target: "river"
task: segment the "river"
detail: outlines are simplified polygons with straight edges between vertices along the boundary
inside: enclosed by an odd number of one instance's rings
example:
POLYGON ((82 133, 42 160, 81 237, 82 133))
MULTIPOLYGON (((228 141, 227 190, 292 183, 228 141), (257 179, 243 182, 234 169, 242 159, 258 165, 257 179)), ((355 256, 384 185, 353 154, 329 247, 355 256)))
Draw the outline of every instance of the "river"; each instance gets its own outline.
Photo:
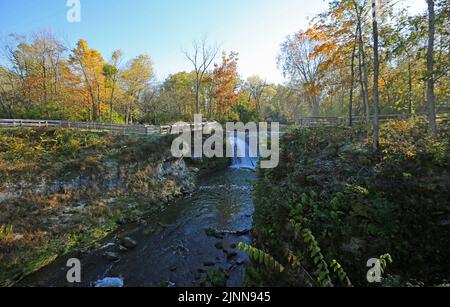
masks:
POLYGON ((254 170, 248 169, 254 164, 247 160, 235 159, 232 167, 200 177, 197 183, 198 189, 192 196, 172 204, 163 212, 139 225, 125 226, 104 242, 104 247, 89 253, 81 258, 82 283, 69 285, 66 278, 67 271, 66 262, 75 255, 63 256, 47 267, 25 279, 21 285, 50 287, 61 286, 75 286, 88 287, 95 286, 96 281, 109 277, 122 278, 125 286, 138 287, 157 287, 161 286, 188 287, 211 285, 207 278, 208 274, 219 272, 226 277, 226 287, 239 287, 243 285, 244 268, 249 257, 237 251, 238 242, 251 243, 250 232, 252 227, 253 203, 253 188, 256 178, 254 170), (117 250, 117 238, 130 237, 138 243, 136 248, 120 253, 120 260, 112 262, 104 258, 105 252, 117 250), (244 162, 243 169, 239 164, 244 162))

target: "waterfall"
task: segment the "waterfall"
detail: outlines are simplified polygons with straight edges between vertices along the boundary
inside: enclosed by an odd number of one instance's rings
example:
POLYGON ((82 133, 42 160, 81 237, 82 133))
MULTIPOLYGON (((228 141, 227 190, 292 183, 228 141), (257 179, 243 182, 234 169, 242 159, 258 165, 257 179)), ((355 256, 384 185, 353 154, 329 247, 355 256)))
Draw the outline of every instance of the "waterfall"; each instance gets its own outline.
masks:
POLYGON ((253 149, 249 146, 246 137, 244 139, 237 134, 231 134, 228 138, 230 144, 234 149, 234 155, 232 163, 231 168, 238 169, 246 169, 255 170, 257 166, 257 160, 258 162, 257 153, 253 153, 253 149))

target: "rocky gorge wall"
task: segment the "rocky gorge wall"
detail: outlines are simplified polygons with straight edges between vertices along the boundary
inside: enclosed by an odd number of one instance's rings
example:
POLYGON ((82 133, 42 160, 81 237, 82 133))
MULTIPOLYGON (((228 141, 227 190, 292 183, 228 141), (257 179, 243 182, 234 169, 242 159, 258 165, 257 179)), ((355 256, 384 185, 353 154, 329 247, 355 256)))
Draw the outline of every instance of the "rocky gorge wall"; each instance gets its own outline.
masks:
POLYGON ((27 195, 42 196, 50 196, 54 194, 70 193, 76 191, 92 191, 104 193, 112 193, 118 195, 125 195, 149 198, 161 198, 162 201, 169 201, 173 198, 192 193, 195 188, 195 173, 189 168, 184 160, 175 159, 168 157, 158 162, 148 162, 144 161, 135 163, 119 163, 118 161, 110 160, 101 165, 98 165, 98 172, 92 173, 86 173, 70 174, 65 178, 53 178, 43 177, 34 182, 21 181, 4 183, 0 193, 0 204, 9 201, 23 197, 27 195))
POLYGON ((0 131, 0 248, 0 285, 13 285, 24 277, 50 263, 58 257, 73 251, 88 248, 100 241, 123 224, 130 223, 154 216, 179 198, 192 194, 195 190, 196 176, 215 168, 227 166, 228 161, 224 160, 193 161, 186 159, 174 159, 170 152, 172 136, 147 139, 86 133, 52 129, 33 130, 0 131))

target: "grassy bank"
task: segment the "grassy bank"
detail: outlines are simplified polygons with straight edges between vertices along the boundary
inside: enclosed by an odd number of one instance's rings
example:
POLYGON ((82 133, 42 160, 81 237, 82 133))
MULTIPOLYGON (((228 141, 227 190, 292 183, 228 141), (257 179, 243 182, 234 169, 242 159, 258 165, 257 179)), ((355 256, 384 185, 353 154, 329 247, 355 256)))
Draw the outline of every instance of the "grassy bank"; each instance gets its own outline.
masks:
POLYGON ((450 275, 450 204, 448 199, 450 184, 450 126, 448 122, 441 124, 439 138, 433 139, 428 133, 427 124, 424 120, 418 119, 405 122, 394 121, 383 125, 381 132, 381 150, 375 154, 370 148, 370 139, 362 128, 339 128, 295 129, 283 137, 280 167, 272 170, 261 170, 255 196, 255 247, 271 255, 285 267, 284 271, 272 268, 271 261, 263 265, 252 264, 247 270, 247 281, 248 285, 283 286, 307 286, 312 285, 329 286, 368 285, 366 277, 369 268, 365 265, 370 258, 378 258, 384 269, 384 285, 437 285, 446 282, 450 275))
POLYGON ((147 139, 56 129, 15 129, 13 130, 0 130, 0 194, 4 191, 4 198, 0 205, 0 285, 5 286, 12 285, 26 275, 41 268, 59 256, 78 249, 87 249, 95 246, 97 242, 113 231, 120 225, 154 215, 165 207, 173 199, 193 190, 193 177, 183 161, 170 160, 171 137, 158 137, 147 139))

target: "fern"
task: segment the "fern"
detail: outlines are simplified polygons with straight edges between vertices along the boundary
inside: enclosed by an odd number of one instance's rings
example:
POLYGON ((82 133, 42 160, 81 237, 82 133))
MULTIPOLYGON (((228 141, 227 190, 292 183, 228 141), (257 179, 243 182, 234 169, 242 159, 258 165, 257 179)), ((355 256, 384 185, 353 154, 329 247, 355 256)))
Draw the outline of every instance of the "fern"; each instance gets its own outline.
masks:
POLYGON ((334 259, 331 263, 330 267, 332 268, 334 273, 336 273, 340 281, 347 284, 348 287, 352 287, 353 286, 347 274, 339 263, 335 260, 334 259))
POLYGON ((387 254, 380 256, 379 260, 381 264, 381 272, 384 273, 388 266, 389 265, 393 263, 393 259, 391 255, 387 253, 387 254))
POLYGON ((238 246, 239 251, 243 251, 244 253, 249 255, 253 260, 265 266, 270 269, 273 269, 281 273, 283 273, 285 270, 284 266, 279 262, 275 260, 272 256, 268 254, 263 251, 256 248, 250 245, 240 242, 238 246))
POLYGON ((328 287, 333 285, 330 275, 329 267, 314 236, 308 228, 303 231, 303 236, 304 242, 308 244, 311 258, 313 260, 314 264, 317 268, 318 277, 317 280, 320 285, 328 287))
POLYGON ((297 268, 301 267, 301 263, 300 258, 296 256, 293 252, 289 251, 288 250, 287 255, 288 261, 289 263, 294 269, 297 268))

